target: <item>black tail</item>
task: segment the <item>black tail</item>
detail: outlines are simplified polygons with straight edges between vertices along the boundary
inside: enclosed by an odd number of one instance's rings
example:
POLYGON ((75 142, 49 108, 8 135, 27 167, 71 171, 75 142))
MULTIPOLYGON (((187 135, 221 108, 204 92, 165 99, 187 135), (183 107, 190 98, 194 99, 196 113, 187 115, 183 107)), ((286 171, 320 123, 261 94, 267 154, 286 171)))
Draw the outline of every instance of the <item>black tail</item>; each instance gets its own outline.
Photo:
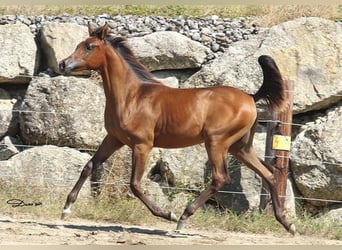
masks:
POLYGON ((274 60, 269 56, 263 55, 258 58, 258 61, 263 71, 263 83, 259 90, 253 96, 255 102, 260 100, 264 100, 272 110, 280 110, 284 107, 285 99, 285 88, 283 80, 280 72, 274 60))

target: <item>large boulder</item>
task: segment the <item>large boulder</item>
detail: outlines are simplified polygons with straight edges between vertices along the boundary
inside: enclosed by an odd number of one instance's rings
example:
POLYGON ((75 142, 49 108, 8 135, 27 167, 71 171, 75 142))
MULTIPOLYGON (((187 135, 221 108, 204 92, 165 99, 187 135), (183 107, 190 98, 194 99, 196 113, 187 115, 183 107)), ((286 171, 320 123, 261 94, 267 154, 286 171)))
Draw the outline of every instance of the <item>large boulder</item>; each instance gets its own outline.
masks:
POLYGON ((40 42, 42 49, 44 52, 45 59, 47 63, 47 67, 56 73, 59 73, 58 64, 59 62, 73 53, 79 43, 84 40, 89 36, 87 27, 79 25, 75 23, 67 23, 49 22, 42 25, 40 35, 40 42))
POLYGON ((9 136, 5 136, 0 142, 0 161, 4 160, 8 160, 10 158, 14 155, 18 153, 19 153, 19 148, 20 148, 22 143, 17 138, 9 136))
MULTIPOLYGON (((261 177, 259 176, 253 171, 237 160, 230 156, 227 159, 228 167, 231 179, 231 183, 224 185, 221 191, 217 193, 214 197, 218 203, 222 206, 239 213, 252 210, 258 208, 260 203, 260 194, 262 186, 261 177)), ((266 133, 262 132, 255 133, 253 145, 257 153, 260 158, 264 158, 265 152, 265 147, 266 133)), ((260 131, 263 128, 259 127, 260 131)))
POLYGON ((240 213, 243 212, 250 211, 259 207, 260 201, 261 183, 261 179, 256 173, 240 163, 233 158, 229 158, 229 170, 231 181, 229 184, 225 184, 224 186, 214 197, 219 205, 228 209, 234 212, 240 213))
POLYGON ((36 65, 37 47, 35 42, 34 37, 30 30, 26 25, 22 24, 9 24, 5 25, 0 25, 0 52, 1 56, 0 65, 0 82, 12 83, 10 82, 19 83, 26 83, 30 81, 35 72, 36 65))
POLYGON ((342 75, 342 29, 341 25, 333 21, 314 17, 310 18, 301 18, 279 24, 266 30, 250 40, 237 42, 231 45, 222 56, 212 61, 191 77, 184 85, 184 87, 219 85, 228 85, 237 87, 251 93, 255 93, 262 83, 262 72, 257 60, 260 55, 266 54, 272 56, 275 60, 282 74, 284 79, 293 80, 295 84, 294 103, 294 114, 298 113, 321 109, 326 107, 341 100, 342 86, 340 82, 342 75))
POLYGON ((169 69, 178 69, 199 68, 205 61, 210 50, 199 42, 196 42, 187 37, 176 32, 168 31, 160 31, 162 32, 157 32, 141 37, 130 38, 129 42, 137 58, 151 71, 169 69))
MULTIPOLYGON (((25 184, 27 187, 34 188, 34 191, 41 190, 51 194, 56 198, 58 194, 67 194, 76 182, 80 175, 80 173, 84 166, 90 158, 90 155, 86 153, 82 153, 74 149, 64 147, 60 147, 49 145, 33 147, 15 155, 6 161, 0 161, 0 175, 1 183, 6 183, 9 185, 15 183, 19 185, 25 184)), ((90 193, 90 187, 88 180, 80 192, 89 195, 90 193)))
POLYGON ((0 88, 0 138, 4 137, 6 135, 16 135, 18 131, 18 114, 17 112, 13 112, 13 110, 17 102, 17 100, 16 99, 11 97, 10 93, 4 89, 0 88))
POLYGON ((32 80, 28 88, 20 109, 20 124, 21 136, 25 143, 30 144, 50 144, 64 146, 76 147, 86 149, 92 149, 97 148, 106 134, 104 127, 104 115, 105 97, 103 89, 91 78, 87 79, 83 78, 69 77, 60 76, 58 77, 37 77, 32 80))
POLYGON ((331 222, 339 224, 341 227, 342 225, 342 208, 340 207, 341 208, 336 208, 329 211, 327 214, 323 215, 323 219, 328 222, 331 222))
MULTIPOLYGON (((207 47, 184 36, 176 32, 172 32, 160 31, 141 37, 137 37, 129 38, 129 43, 137 57, 145 66, 151 70, 176 69, 199 68, 206 60, 207 56, 210 51, 207 47)), ((64 23, 50 22, 43 25, 41 29, 40 42, 46 58, 47 67, 56 73, 59 73, 58 65, 59 61, 65 58, 71 54, 79 43, 88 37, 88 32, 86 27, 73 23, 64 23)), ((89 74, 88 70, 79 74, 89 74)))
POLYGON ((203 187, 205 180, 206 173, 208 166, 208 159, 204 145, 197 145, 195 146, 177 149, 165 149, 161 151, 160 155, 160 159, 166 166, 170 172, 173 177, 173 185, 180 187, 180 186, 184 187, 193 188, 203 187))
POLYGON ((325 205, 329 203, 324 201, 316 201, 315 199, 342 201, 342 142, 340 133, 342 129, 342 106, 340 103, 336 108, 330 109, 325 117, 319 117, 312 123, 307 124, 307 126, 296 138, 293 142, 291 153, 291 165, 295 181, 298 188, 302 195, 307 198, 313 198, 308 201, 315 205, 325 205))

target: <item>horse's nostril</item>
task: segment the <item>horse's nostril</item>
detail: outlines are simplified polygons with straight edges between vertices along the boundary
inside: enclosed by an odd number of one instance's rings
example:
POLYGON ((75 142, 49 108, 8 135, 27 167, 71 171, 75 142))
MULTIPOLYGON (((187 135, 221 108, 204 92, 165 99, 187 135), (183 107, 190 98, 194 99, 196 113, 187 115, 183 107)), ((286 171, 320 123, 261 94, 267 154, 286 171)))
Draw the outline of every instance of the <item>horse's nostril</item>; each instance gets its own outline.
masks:
POLYGON ((60 71, 64 71, 65 67, 65 60, 64 60, 59 63, 59 67, 60 71))

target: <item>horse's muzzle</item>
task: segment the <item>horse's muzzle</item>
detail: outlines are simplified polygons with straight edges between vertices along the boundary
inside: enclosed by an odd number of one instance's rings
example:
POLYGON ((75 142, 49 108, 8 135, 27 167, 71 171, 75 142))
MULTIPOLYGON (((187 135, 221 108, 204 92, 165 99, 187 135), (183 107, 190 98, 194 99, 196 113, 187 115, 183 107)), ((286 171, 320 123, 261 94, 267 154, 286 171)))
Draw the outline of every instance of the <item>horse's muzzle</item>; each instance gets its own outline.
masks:
POLYGON ((75 63, 67 59, 62 60, 59 64, 59 69, 60 73, 66 75, 70 75, 72 71, 76 68, 77 63, 75 63))
POLYGON ((59 69, 60 73, 65 74, 70 74, 71 71, 67 69, 66 65, 66 61, 65 63, 66 60, 62 60, 59 64, 59 69))

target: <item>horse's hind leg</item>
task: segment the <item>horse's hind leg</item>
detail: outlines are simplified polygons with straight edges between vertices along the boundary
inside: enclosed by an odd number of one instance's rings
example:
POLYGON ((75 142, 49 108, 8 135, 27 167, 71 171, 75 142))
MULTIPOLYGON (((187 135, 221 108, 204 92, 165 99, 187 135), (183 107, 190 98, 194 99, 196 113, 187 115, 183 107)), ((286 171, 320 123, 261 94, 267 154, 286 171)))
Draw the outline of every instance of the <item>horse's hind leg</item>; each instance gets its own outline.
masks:
POLYGON ((178 222, 177 231, 183 229, 185 225, 188 218, 214 194, 222 188, 225 183, 229 183, 230 179, 229 174, 227 171, 226 164, 227 147, 216 146, 212 145, 206 144, 206 147, 208 155, 212 170, 212 182, 208 188, 200 194, 200 196, 195 199, 184 211, 178 222))
POLYGON ((95 154, 88 162, 84 167, 78 180, 69 194, 68 194, 66 202, 64 206, 63 211, 61 217, 63 219, 71 213, 71 206, 76 200, 80 190, 86 180, 90 175, 94 171, 116 150, 123 146, 123 144, 114 138, 107 135, 99 147, 95 154))
POLYGON ((295 234, 295 227, 292 223, 291 226, 287 221, 283 213, 283 211, 280 205, 279 195, 276 188, 273 174, 267 166, 263 164, 263 163, 257 156, 254 149, 251 145, 251 143, 244 144, 242 141, 240 141, 231 147, 230 152, 239 160, 245 164, 251 169, 253 170, 260 176, 264 179, 269 187, 270 192, 275 216, 276 218, 285 228, 288 231, 292 234, 295 234))

